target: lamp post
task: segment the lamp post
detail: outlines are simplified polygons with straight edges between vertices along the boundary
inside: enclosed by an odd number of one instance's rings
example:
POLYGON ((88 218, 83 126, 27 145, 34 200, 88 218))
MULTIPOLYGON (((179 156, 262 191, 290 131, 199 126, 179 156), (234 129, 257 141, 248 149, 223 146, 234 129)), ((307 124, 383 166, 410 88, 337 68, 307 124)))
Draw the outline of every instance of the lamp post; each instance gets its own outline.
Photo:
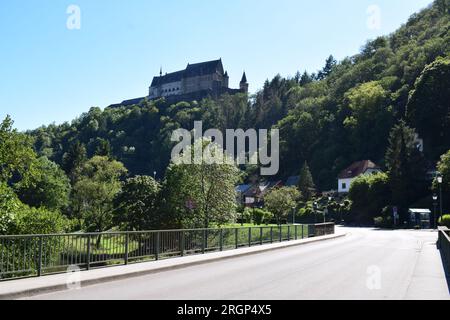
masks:
POLYGON ((440 215, 442 218, 443 212, 443 206, 442 189, 443 178, 442 174, 439 173, 437 177, 437 181, 439 185, 440 195, 439 194, 440 206, 440 215))
POLYGON ((438 226, 438 222, 439 222, 437 215, 437 203, 438 197, 435 193, 433 196, 434 215, 434 223, 437 230, 438 226))
POLYGON ((314 212, 314 216, 315 224, 317 224, 317 212, 318 202, 314 202, 313 204, 314 212))
POLYGON ((157 172, 155 171, 153 172, 154 176, 155 181, 156 179, 157 172))

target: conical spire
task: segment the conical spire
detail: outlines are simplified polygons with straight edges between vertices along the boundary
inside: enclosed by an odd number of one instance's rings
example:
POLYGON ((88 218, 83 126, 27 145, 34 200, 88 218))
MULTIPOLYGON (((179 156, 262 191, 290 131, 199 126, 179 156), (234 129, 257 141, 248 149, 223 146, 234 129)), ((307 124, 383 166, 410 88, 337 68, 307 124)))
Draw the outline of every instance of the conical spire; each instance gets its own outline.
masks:
POLYGON ((162 69, 162 66, 161 66, 160 71, 160 75, 161 77, 163 73, 162 69))
POLYGON ((245 71, 244 71, 241 81, 242 85, 244 83, 247 83, 247 79, 245 71))

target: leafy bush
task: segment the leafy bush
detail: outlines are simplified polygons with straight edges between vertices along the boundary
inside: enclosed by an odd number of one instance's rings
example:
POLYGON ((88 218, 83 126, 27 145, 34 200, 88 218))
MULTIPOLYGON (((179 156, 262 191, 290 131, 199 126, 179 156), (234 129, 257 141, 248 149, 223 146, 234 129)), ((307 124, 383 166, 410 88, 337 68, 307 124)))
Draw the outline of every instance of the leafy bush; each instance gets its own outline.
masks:
POLYGON ((380 217, 382 216, 374 218, 374 223, 377 228, 392 228, 393 226, 393 221, 391 217, 380 217))
POLYGON ((255 224, 260 225, 264 223, 265 224, 269 224, 272 218, 273 218, 273 214, 271 212, 261 209, 256 208, 252 210, 252 219, 255 224))
POLYGON ((442 226, 447 226, 445 227, 450 228, 450 215, 443 215, 439 220, 439 224, 442 226))

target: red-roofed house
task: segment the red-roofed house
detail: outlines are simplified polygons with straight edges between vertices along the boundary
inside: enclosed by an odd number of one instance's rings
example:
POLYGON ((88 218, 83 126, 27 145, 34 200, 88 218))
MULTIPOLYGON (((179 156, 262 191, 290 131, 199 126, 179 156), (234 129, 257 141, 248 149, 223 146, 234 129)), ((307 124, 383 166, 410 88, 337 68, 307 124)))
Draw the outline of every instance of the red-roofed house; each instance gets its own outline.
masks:
POLYGON ((382 171, 381 168, 371 161, 369 160, 359 161, 354 163, 350 166, 341 172, 338 177, 338 189, 339 193, 347 193, 349 192, 352 181, 359 176, 365 174, 373 174, 382 171))

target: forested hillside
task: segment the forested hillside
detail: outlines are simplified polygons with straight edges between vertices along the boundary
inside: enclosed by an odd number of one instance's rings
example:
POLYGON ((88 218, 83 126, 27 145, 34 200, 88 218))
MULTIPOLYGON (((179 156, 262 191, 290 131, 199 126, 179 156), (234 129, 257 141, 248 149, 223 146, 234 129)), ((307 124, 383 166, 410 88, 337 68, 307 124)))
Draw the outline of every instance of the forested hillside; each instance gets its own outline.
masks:
MULTIPOLYGON (((59 164, 69 173, 68 158, 73 157, 78 143, 85 144, 89 158, 93 155, 109 155, 123 163, 131 176, 139 174, 162 177, 169 163, 171 146, 170 137, 173 130, 180 127, 188 129, 192 128, 194 120, 204 120, 204 129, 211 128, 268 128, 275 126, 281 129, 281 165, 280 178, 299 173, 302 165, 307 161, 317 186, 323 190, 335 188, 337 173, 355 160, 370 159, 383 166, 391 129, 402 118, 425 140, 425 154, 430 166, 435 165, 441 155, 450 148, 450 25, 448 0, 438 0, 433 5, 410 18, 408 22, 393 34, 370 41, 362 47, 361 52, 337 63, 331 55, 323 69, 315 73, 300 72, 293 78, 287 78, 277 75, 252 97, 241 95, 232 96, 226 95, 217 100, 207 99, 197 102, 186 102, 170 105, 163 100, 146 102, 132 107, 108 108, 103 111, 99 108, 93 108, 71 123, 42 127, 29 133, 35 137, 35 148, 39 154, 45 156, 59 164)), ((299 66, 293 66, 293 73, 299 66)))

